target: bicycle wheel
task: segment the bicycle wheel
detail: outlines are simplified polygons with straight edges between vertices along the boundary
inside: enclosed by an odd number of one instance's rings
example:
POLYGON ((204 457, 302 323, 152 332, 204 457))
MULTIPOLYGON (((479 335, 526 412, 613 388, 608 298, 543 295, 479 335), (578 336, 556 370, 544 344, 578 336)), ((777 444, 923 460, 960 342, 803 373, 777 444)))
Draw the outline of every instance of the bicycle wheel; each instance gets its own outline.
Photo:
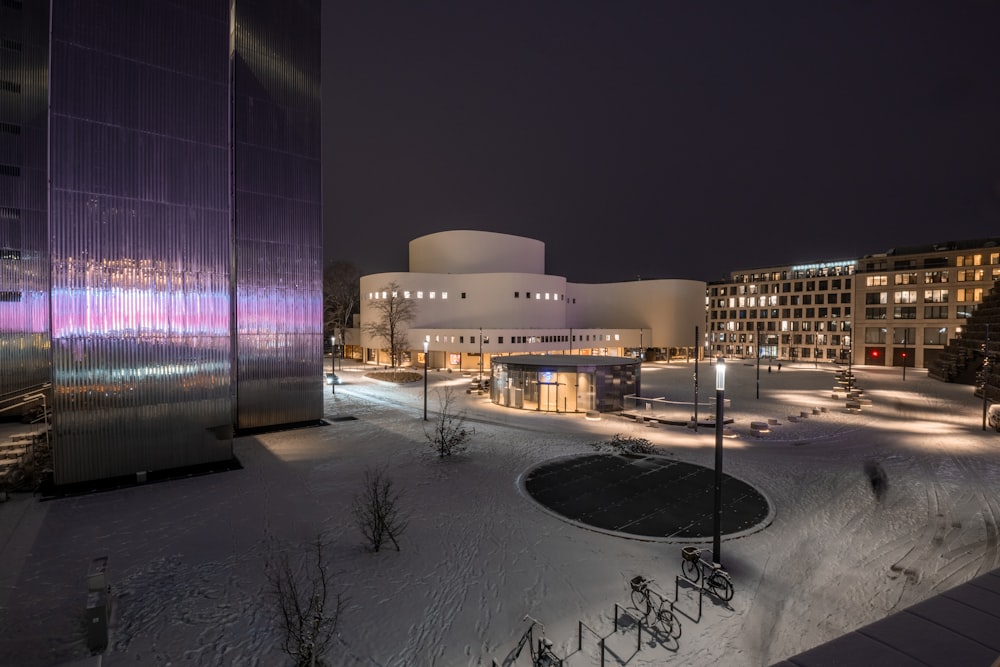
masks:
MULTIPOLYGON (((657 611, 656 620, 663 630, 668 635, 673 635, 676 622, 675 616, 665 604, 657 611)), ((679 630, 679 623, 676 628, 679 630)))
POLYGON ((638 610, 644 617, 648 615, 649 611, 645 593, 643 589, 633 589, 631 593, 631 598, 634 608, 638 610))
POLYGON ((700 570, 698 561, 686 560, 685 558, 682 562, 682 572, 685 577, 692 582, 697 583, 700 577, 700 570))
POLYGON ((707 580, 707 584, 720 599, 727 602, 731 600, 734 594, 734 589, 731 581, 729 577, 719 572, 713 572, 707 580))

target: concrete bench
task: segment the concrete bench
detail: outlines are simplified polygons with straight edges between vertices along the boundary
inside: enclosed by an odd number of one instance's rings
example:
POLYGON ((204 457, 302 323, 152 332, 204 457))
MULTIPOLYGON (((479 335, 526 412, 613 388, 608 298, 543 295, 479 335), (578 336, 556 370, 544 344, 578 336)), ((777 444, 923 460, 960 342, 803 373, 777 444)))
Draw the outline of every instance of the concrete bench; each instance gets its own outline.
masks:
POLYGON ((861 403, 858 401, 846 401, 845 405, 848 411, 860 412, 861 408, 861 403))

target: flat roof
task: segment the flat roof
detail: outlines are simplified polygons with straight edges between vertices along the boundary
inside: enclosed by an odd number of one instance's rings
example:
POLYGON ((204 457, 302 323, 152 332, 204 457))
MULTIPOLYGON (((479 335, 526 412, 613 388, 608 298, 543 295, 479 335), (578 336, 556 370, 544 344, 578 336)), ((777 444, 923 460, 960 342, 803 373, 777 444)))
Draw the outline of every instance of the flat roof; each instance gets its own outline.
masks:
POLYGON ((577 355, 560 354, 556 355, 524 355, 494 356, 490 363, 507 363, 525 366, 541 367, 590 366, 608 366, 640 363, 638 359, 627 357, 591 355, 577 355))

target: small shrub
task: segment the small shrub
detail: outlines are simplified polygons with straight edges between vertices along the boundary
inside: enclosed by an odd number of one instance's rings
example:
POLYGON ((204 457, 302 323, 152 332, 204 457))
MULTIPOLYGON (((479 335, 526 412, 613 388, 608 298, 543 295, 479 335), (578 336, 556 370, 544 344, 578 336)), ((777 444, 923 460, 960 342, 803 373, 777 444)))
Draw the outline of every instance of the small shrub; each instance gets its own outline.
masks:
POLYGON ((595 449, 602 451, 611 451, 615 453, 640 454, 650 454, 655 453, 655 449, 650 441, 644 438, 616 434, 608 441, 594 444, 595 449))

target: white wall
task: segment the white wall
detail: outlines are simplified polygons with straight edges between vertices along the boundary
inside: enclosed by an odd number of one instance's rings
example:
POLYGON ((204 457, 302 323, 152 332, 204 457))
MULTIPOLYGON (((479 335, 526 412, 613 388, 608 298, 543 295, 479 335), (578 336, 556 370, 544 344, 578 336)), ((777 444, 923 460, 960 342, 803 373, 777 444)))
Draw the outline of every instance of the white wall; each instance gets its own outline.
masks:
POLYGON ((544 274, 544 243, 537 240, 500 233, 465 230, 453 230, 428 235, 412 240, 409 245, 409 271, 416 273, 467 274, 474 273, 511 273, 544 274))
POLYGON ((698 325, 703 334, 705 327, 705 298, 706 282, 690 280, 647 280, 601 284, 568 284, 567 322, 573 329, 606 326, 629 328, 645 327, 652 330, 652 340, 643 343, 650 347, 694 346, 694 327, 698 325))

